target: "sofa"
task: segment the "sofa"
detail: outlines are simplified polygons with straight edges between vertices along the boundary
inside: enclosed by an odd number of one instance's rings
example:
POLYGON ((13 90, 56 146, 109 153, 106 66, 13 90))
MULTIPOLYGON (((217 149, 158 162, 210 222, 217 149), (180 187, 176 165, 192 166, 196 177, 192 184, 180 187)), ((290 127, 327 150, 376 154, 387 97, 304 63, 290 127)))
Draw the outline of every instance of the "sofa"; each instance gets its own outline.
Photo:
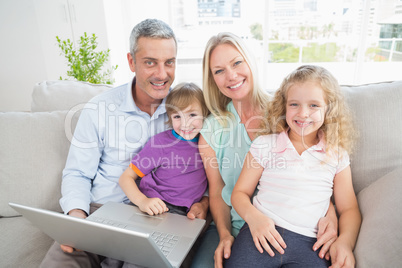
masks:
MULTIPOLYGON (((110 88, 110 86, 71 81, 44 81, 33 87, 31 112, 0 112, 0 267, 38 267, 53 241, 7 205, 13 202, 56 211, 61 211, 58 201, 60 197, 61 174, 64 167, 73 131, 83 105, 93 96, 110 88)), ((402 267, 402 110, 402 81, 380 83, 355 86, 342 86, 345 97, 353 112, 356 129, 360 132, 355 152, 351 157, 351 165, 354 185, 363 218, 362 224, 355 251, 357 267, 402 267)))

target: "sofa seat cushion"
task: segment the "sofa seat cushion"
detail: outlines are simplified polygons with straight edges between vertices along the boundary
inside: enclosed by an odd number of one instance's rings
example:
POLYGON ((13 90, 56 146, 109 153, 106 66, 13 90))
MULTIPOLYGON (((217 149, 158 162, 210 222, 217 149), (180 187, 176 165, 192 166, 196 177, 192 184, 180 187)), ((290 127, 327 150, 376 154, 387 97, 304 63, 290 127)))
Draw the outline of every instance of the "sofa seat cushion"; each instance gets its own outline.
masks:
POLYGON ((0 132, 0 187, 1 191, 0 200, 0 216, 13 216, 18 215, 13 209, 8 206, 9 201, 22 204, 57 211, 61 210, 58 202, 61 196, 60 188, 63 168, 64 168, 70 144, 69 137, 71 138, 78 117, 78 113, 68 113, 68 111, 58 111, 56 112, 42 112, 34 113, 14 112, 0 113, 0 124, 2 128, 0 132))
POLYGON ((388 82, 357 86, 342 86, 342 90, 349 105, 353 113, 355 126, 359 133, 355 151, 351 156, 351 166, 355 192, 357 193, 378 179, 402 165, 402 144, 401 140, 402 126, 402 81, 397 81, 393 82, 388 82))
POLYGON ((44 81, 35 85, 33 91, 32 96, 31 111, 34 112, 53 111, 62 110, 69 110, 80 104, 84 104, 90 100, 91 98, 104 91, 113 87, 111 85, 93 84, 87 82, 59 80, 57 81, 44 81))
POLYGON ((402 263, 401 247, 402 235, 401 225, 402 221, 402 167, 397 169, 381 178, 363 190, 358 195, 358 200, 363 219, 355 250, 356 261, 357 267, 400 267, 402 263))
POLYGON ((0 243, 2 251, 1 254, 2 258, 0 262, 2 267, 38 267, 53 242, 53 240, 42 232, 28 221, 22 217, 17 217, 13 218, 0 218, 0 228, 1 232, 0 239, 0 243))

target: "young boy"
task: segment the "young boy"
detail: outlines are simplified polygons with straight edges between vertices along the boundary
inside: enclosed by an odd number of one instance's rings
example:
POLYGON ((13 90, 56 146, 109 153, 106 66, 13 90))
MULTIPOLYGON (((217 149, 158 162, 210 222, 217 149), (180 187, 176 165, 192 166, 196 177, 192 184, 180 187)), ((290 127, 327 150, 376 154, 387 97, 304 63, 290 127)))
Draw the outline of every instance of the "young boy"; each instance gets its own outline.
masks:
POLYGON ((167 123, 173 128, 153 136, 139 153, 133 157, 130 165, 120 177, 119 184, 131 202, 138 206, 140 210, 151 215, 156 215, 168 211, 185 215, 193 203, 198 202, 202 197, 207 187, 207 180, 201 158, 198 151, 198 136, 203 124, 203 119, 209 114, 205 104, 202 90, 193 83, 183 83, 176 86, 169 94, 166 100, 166 108, 169 119, 167 123), (136 183, 138 176, 142 178, 140 183, 136 183))

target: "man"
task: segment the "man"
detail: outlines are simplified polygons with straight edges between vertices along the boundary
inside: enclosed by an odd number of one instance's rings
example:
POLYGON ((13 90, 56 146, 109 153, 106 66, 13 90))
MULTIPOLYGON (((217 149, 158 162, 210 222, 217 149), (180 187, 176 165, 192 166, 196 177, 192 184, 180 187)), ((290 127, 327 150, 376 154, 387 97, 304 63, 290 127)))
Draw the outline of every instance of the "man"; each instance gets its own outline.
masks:
MULTIPOLYGON (((78 121, 63 174, 61 206, 64 212, 75 217, 85 218, 98 207, 108 201, 121 202, 129 202, 118 184, 119 177, 128 166, 133 154, 139 152, 148 139, 152 136, 165 130, 167 117, 165 108, 163 104, 175 77, 175 69, 177 49, 177 44, 175 36, 171 28, 164 22, 157 20, 145 20, 134 27, 130 37, 130 51, 127 55, 130 70, 136 74, 131 83, 117 87, 95 97, 85 106, 78 121)), ((85 267, 99 267, 104 257, 91 253, 77 250, 65 245, 60 245, 56 242, 49 250, 40 267, 68 267, 72 266, 85 267)), ((205 218, 208 206, 208 198, 204 197, 200 202, 193 205, 187 215, 190 218, 205 218)))

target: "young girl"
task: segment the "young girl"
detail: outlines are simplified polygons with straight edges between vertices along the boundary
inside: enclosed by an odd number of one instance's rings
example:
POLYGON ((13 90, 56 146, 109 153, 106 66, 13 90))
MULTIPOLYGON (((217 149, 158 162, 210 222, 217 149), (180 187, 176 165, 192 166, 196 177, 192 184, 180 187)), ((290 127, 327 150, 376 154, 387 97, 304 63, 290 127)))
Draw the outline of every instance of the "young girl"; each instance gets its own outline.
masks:
POLYGON ((193 203, 200 201, 207 187, 207 181, 203 165, 198 150, 198 136, 203 124, 203 119, 209 114, 205 104, 202 90, 193 83, 183 83, 178 85, 169 93, 165 104, 168 117, 168 123, 172 129, 153 136, 139 153, 133 157, 130 165, 120 177, 119 184, 131 202, 138 206, 142 211, 152 215, 160 214, 169 211, 185 215, 193 203), (138 187, 135 181, 138 177, 142 178, 138 187))
POLYGON ((351 148, 354 133, 346 105, 341 95, 340 88, 336 80, 326 69, 316 66, 301 66, 285 79, 269 105, 267 121, 263 125, 263 135, 254 140, 246 157, 241 174, 234 188, 231 199, 232 205, 246 222, 242 228, 233 245, 230 259, 226 263, 226 267, 280 267, 287 264, 297 267, 328 267, 329 263, 326 259, 320 258, 313 247, 316 239, 318 221, 327 211, 332 193, 339 216, 339 236, 330 249, 332 264, 353 268, 354 262, 353 251, 360 227, 361 218, 352 183, 348 152, 351 148), (251 204, 251 198, 258 183, 258 191, 251 204))

